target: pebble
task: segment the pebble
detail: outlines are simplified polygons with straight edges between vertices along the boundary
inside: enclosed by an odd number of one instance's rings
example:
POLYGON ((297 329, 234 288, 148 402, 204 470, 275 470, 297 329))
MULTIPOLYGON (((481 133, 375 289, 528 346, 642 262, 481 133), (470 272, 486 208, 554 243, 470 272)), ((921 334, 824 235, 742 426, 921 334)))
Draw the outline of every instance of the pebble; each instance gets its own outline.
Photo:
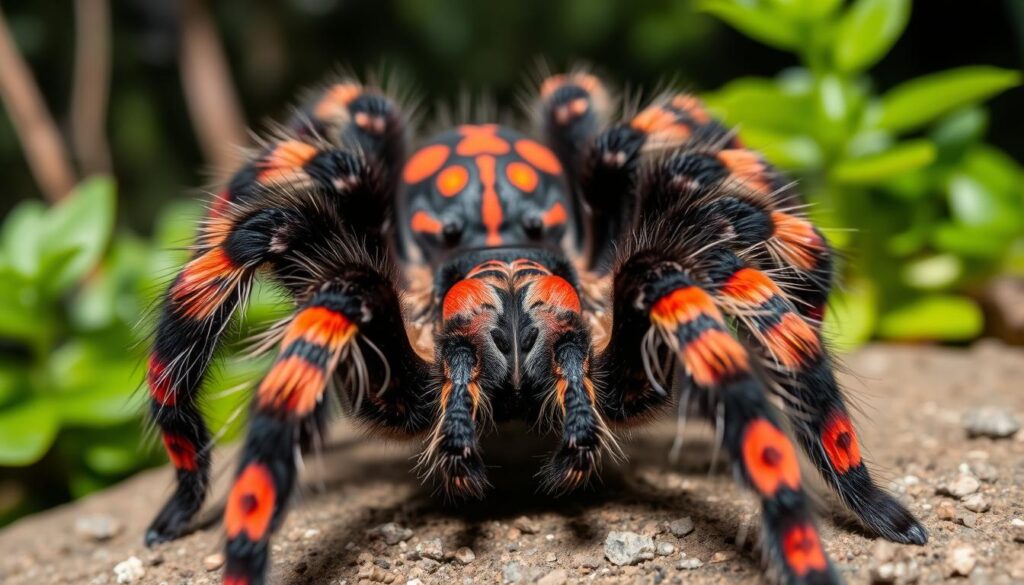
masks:
POLYGON ((473 550, 467 547, 462 547, 457 549, 454 555, 455 560, 456 560, 463 565, 468 565, 473 562, 477 558, 473 550))
POLYGON ((1011 535, 1014 541, 1020 543, 1024 543, 1024 519, 1019 518, 1015 518, 1010 521, 1011 535))
POLYGON ((123 528, 120 522, 111 516, 102 514, 79 517, 75 522, 75 532, 81 536, 99 542, 107 541, 120 533, 123 528))
POLYGON ((505 565, 502 570, 502 578, 505 583, 516 584, 522 582, 524 579, 524 572, 520 564, 512 562, 505 565))
POLYGON ((980 483, 978 479, 971 475, 965 474, 960 474, 955 481, 951 482, 942 489, 943 493, 958 498, 963 498, 978 491, 980 487, 980 483))
POLYGON ((713 564, 726 562, 735 558, 736 554, 734 551, 716 551, 712 556, 709 562, 713 564))
POLYGON ((965 508, 973 512, 980 513, 984 513, 990 509, 990 505, 983 495, 977 493, 969 496, 964 499, 963 502, 965 508))
POLYGON ((547 574, 537 581, 537 585, 565 585, 568 581, 569 576, 567 571, 563 569, 557 569, 547 574))
POLYGON ((669 532, 678 538, 684 537, 694 531, 694 523, 690 517, 684 517, 682 518, 671 521, 668 526, 669 532))
POLYGON ((703 566, 703 562, 696 558, 685 558, 677 562, 676 567, 681 570, 694 570, 699 568, 703 566))
POLYGON ((117 564, 113 569, 116 578, 117 584, 129 584, 134 583, 144 577, 146 572, 140 559, 132 555, 130 558, 117 564))
POLYGON ((916 583, 920 577, 920 573, 918 565, 914 560, 907 562, 888 562, 876 567, 871 570, 871 582, 875 584, 903 584, 916 583))
POLYGON ((660 556, 669 556, 675 552, 676 548, 673 544, 666 542, 659 542, 656 546, 656 554, 660 556))
POLYGON ((381 539, 387 544, 392 546, 409 539, 413 536, 413 531, 394 522, 389 522, 370 529, 367 533, 371 538, 377 538, 381 539))
POLYGON ((225 562, 225 556, 221 553, 216 553, 206 556, 203 560, 203 565, 206 571, 214 571, 222 567, 225 562))
POLYGON ((443 545, 440 539, 434 539, 426 540, 416 545, 415 551, 422 557, 436 561, 440 561, 444 560, 444 554, 443 545))
POLYGON ((633 565, 654 558, 655 548, 653 537, 645 536, 632 532, 621 532, 613 531, 608 534, 605 543, 605 555, 608 560, 617 566, 633 565))
POLYGON ((946 501, 941 501, 936 508, 936 515, 939 519, 947 521, 954 521, 956 518, 956 507, 952 502, 946 501))
POLYGON ((956 522, 964 526, 972 529, 977 527, 977 514, 967 511, 960 511, 957 515, 956 522))
POLYGON ((996 439, 1012 437, 1021 429, 1021 422, 1007 409, 991 406, 985 406, 968 411, 963 420, 963 424, 969 437, 986 437, 996 439))
POLYGON ((520 516, 513 521, 512 526, 524 534, 534 534, 538 532, 539 528, 536 523, 526 516, 520 516))
POLYGON ((424 585, 422 580, 418 578, 407 580, 406 585, 424 585))
POLYGON ((946 556, 945 565, 948 575, 953 576, 969 576, 976 566, 977 560, 977 555, 975 549, 971 545, 962 544, 950 549, 946 556))

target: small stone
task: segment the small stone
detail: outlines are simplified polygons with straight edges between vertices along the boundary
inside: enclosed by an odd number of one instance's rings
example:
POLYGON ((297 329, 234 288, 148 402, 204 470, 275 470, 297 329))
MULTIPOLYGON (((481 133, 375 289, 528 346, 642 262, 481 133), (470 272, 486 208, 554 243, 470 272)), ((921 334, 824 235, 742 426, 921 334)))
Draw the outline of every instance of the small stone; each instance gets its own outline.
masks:
POLYGON ((225 562, 225 556, 221 553, 214 553, 203 558, 203 565, 206 571, 214 571, 222 567, 225 562))
POLYGON ((518 563, 509 563, 504 566, 502 570, 502 577, 504 582, 510 584, 517 584, 523 582, 525 574, 520 564, 518 563))
POLYGON ((509 529, 506 536, 510 540, 518 540, 523 535, 522 531, 515 527, 509 529))
POLYGON ((684 558, 677 563, 676 567, 681 570, 694 570, 699 568, 703 566, 703 562, 696 558, 684 558))
POLYGON ((99 542, 107 541, 117 535, 122 531, 122 527, 121 523, 111 516, 102 514, 79 517, 75 522, 75 531, 81 536, 99 542))
POLYGON ((312 528, 304 531, 301 538, 308 540, 318 537, 322 532, 318 529, 312 528))
POLYGON ((146 573, 141 560, 135 556, 131 556, 130 558, 115 565, 113 570, 118 584, 129 584, 134 583, 141 579, 146 573))
POLYGON ((513 521, 512 526, 524 534, 534 534, 538 532, 539 528, 536 523, 526 516, 520 516, 513 521))
POLYGON ((409 539, 413 536, 413 531, 398 524, 393 522, 389 522, 370 529, 367 533, 371 538, 381 539, 387 544, 392 546, 409 539))
POLYGON ((887 562, 871 569, 871 582, 877 585, 886 584, 905 584, 916 583, 919 579, 920 575, 919 568, 916 562, 912 560, 907 562, 887 562))
POLYGON ((671 521, 668 526, 669 531, 677 538, 682 538, 694 531, 694 523, 690 517, 684 517, 682 518, 671 521))
POLYGON ((953 576, 969 576, 976 566, 977 560, 977 555, 975 549, 971 545, 962 544, 954 547, 946 554, 945 565, 948 575, 953 576))
POLYGON ((980 484, 979 480, 971 475, 965 474, 960 474, 957 478, 942 489, 943 493, 961 499, 978 491, 980 484))
POLYGON ((1011 411, 1003 408, 991 406, 985 406, 970 410, 964 417, 963 424, 969 437, 986 437, 996 439, 1012 437, 1020 430, 1021 424, 1011 411))
POLYGON ((1015 518, 1010 521, 1011 535, 1014 541, 1020 543, 1024 543, 1024 519, 1019 518, 1015 518))
POLYGON ((654 558, 655 548, 653 538, 632 532, 621 532, 613 531, 608 534, 605 543, 605 555, 608 560, 617 566, 633 565, 654 558))
POLYGON ((473 562, 476 558, 475 554, 473 550, 467 547, 462 547, 457 549, 454 555, 455 560, 456 560, 463 565, 468 565, 473 562))
POLYGON ((944 500, 936 506, 936 515, 939 519, 947 521, 954 521, 956 517, 956 506, 951 502, 944 500))
POLYGON ((660 556, 669 556, 675 552, 676 548, 673 544, 666 542, 659 542, 656 546, 656 554, 660 556))
POLYGON ((969 511, 961 511, 957 513, 956 523, 972 529, 977 527, 977 514, 969 511))
POLYGON ((557 569, 550 572, 537 581, 537 585, 565 585, 568 581, 569 576, 567 571, 563 569, 557 569))
POLYGON ((431 574, 435 572, 440 568, 441 564, 440 562, 432 559, 424 558, 419 561, 419 566, 426 571, 431 574))
POLYGON ((731 560, 735 558, 736 554, 734 551, 716 551, 712 556, 709 562, 713 564, 726 562, 731 560))
POLYGON ((417 544, 415 551, 419 554, 419 556, 436 561, 440 561, 444 560, 444 554, 443 545, 440 539, 431 539, 417 544))
POLYGON ((578 567, 591 570, 599 568, 602 563, 602 558, 595 554, 578 554, 573 557, 575 562, 578 567))
POLYGON ((976 493, 969 496, 964 499, 963 502, 965 508, 973 512, 980 513, 984 513, 990 509, 990 503, 980 494, 976 493))
POLYGON ((973 461, 969 464, 969 468, 973 475, 982 481, 987 483, 991 483, 997 480, 999 475, 999 471, 995 466, 983 461, 973 461))
POLYGON ((407 580, 406 585, 424 585, 422 580, 418 578, 407 580))

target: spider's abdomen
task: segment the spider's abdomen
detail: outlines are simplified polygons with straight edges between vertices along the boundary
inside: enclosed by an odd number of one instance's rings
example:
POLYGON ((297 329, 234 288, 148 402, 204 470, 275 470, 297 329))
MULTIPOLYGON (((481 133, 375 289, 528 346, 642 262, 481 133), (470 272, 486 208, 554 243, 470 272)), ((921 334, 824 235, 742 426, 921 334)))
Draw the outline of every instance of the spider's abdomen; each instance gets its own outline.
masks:
POLYGON ((464 125, 435 137, 410 156, 402 172, 402 188, 398 216, 405 243, 419 250, 425 260, 435 263, 453 249, 532 245, 559 247, 573 225, 574 210, 562 166, 557 157, 545 146, 514 131, 494 124, 464 125))

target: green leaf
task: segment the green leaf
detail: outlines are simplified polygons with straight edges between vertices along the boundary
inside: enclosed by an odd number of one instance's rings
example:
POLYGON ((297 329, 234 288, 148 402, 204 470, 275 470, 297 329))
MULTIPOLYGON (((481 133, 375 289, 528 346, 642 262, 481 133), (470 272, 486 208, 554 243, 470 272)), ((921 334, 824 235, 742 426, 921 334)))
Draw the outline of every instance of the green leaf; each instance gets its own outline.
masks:
POLYGON ((108 177, 93 177, 79 184, 70 196, 55 207, 47 214, 40 244, 41 261, 44 266, 50 261, 54 266, 47 275, 48 287, 54 291, 62 291, 79 280, 97 264, 110 238, 115 218, 115 200, 113 180, 108 177), (68 255, 70 251, 74 251, 69 260, 57 260, 68 255))
POLYGON ((837 350, 844 351, 854 349, 869 340, 874 330, 877 317, 877 295, 874 287, 867 280, 858 280, 847 284, 842 292, 836 292, 831 296, 823 328, 826 337, 837 350))
POLYGON ((848 10, 839 23, 834 46, 834 60, 839 69, 846 72, 853 72, 865 70, 883 57, 897 41, 909 21, 911 6, 910 0, 856 0, 852 7, 848 10))
POLYGON ((903 142, 882 153, 865 157, 843 160, 833 168, 832 178, 841 183, 862 185, 876 184, 931 164, 935 160, 937 152, 933 144, 929 141, 921 139, 903 142))
POLYGON ((843 0, 771 0, 771 2, 777 9, 788 17, 795 20, 806 21, 813 21, 822 19, 832 13, 842 4, 843 0))
POLYGON ((20 405, 0 410, 0 466, 25 466, 38 461, 49 449, 56 437, 58 429, 58 419, 51 404, 40 399, 20 405))
POLYGON ((742 4, 728 0, 704 0, 695 5, 698 11, 709 13, 719 18, 749 37, 770 46, 784 50, 799 49, 804 39, 799 27, 779 12, 768 8, 742 4))
POLYGON ((886 338, 920 340, 963 341, 969 340, 978 336, 983 328, 983 317, 980 309, 975 302, 965 297, 936 295, 922 298, 900 306, 884 313, 879 323, 879 334, 886 338))
POLYGON ((26 278, 33 278, 39 274, 39 256, 38 245, 45 212, 45 205, 37 201, 26 201, 17 205, 6 217, 0 235, 4 260, 22 276, 26 278))
POLYGON ((915 289, 935 291, 950 287, 961 277, 964 271, 963 261, 959 257, 949 254, 939 254, 909 262, 902 267, 902 278, 907 285, 915 289))
POLYGON ((896 86, 883 96, 877 119, 874 123, 879 127, 896 132, 904 132, 916 129, 950 112, 988 99, 1021 83, 1021 72, 987 66, 968 66, 920 77, 896 86))
POLYGON ((811 131, 811 121, 807 115, 812 102, 808 91, 798 92, 785 89, 778 82, 760 78, 741 78, 727 84, 719 90, 705 96, 706 103, 729 123, 738 125, 743 129, 753 128, 785 134, 805 134, 811 131))
POLYGON ((1003 231, 987 226, 983 227, 969 226, 952 223, 944 223, 935 228, 931 236, 932 245, 938 250, 961 256, 984 259, 991 259, 996 258, 1003 254, 1011 243, 1013 236, 1012 232, 1003 231))

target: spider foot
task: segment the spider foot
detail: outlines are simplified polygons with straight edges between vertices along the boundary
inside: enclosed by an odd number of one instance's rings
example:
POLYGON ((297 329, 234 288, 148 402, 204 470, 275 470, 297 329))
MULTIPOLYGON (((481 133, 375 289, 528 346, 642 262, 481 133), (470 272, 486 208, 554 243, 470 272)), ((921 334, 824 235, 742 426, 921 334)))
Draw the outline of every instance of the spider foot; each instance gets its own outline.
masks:
POLYGON ((191 520, 198 509, 199 502, 192 498, 180 497, 177 492, 165 505, 146 531, 145 536, 145 546, 152 547, 167 542, 175 540, 191 532, 192 528, 191 520))
POLYGON ((890 495, 880 489, 876 488, 867 497, 850 502, 851 509, 871 531, 881 537, 896 543, 904 544, 925 545, 928 540, 928 534, 926 530, 910 511, 890 495))

